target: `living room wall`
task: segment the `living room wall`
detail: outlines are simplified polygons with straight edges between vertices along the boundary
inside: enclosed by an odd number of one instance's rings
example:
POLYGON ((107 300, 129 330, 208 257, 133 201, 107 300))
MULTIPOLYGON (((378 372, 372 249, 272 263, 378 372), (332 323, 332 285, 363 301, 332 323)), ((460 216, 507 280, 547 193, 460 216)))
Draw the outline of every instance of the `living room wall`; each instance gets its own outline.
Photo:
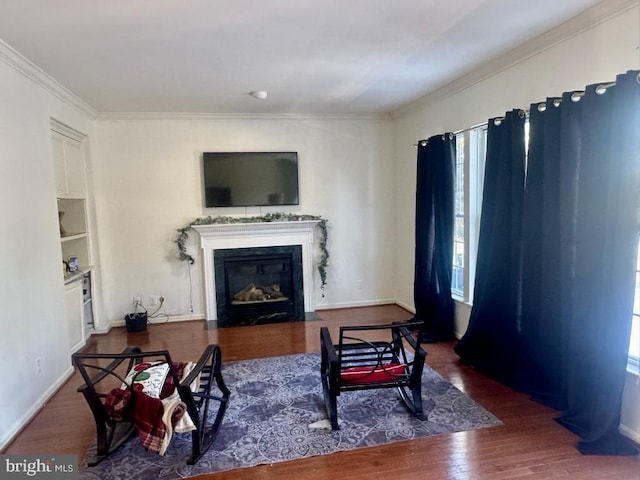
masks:
MULTIPOLYGON (((413 146, 417 140, 448 131, 456 131, 475 126, 514 108, 527 109, 531 103, 541 101, 566 91, 583 89, 588 84, 615 80, 616 74, 640 67, 640 8, 637 3, 632 7, 614 14, 605 20, 589 12, 549 32, 541 38, 516 50, 484 67, 481 73, 473 73, 430 95, 394 115, 396 219, 397 226, 395 242, 396 254, 396 300, 409 308, 413 308, 413 290, 415 190, 416 151, 413 146)), ((640 402, 637 375, 630 375, 625 393, 625 409, 623 413, 623 427, 637 442, 640 438, 640 421, 635 408, 640 402)), ((470 305, 457 303, 456 328, 459 335, 464 334, 468 324, 470 305)))
POLYGON ((0 385, 0 448, 4 445, 42 404, 71 371, 71 366, 63 300, 63 281, 54 173, 51 151, 50 117, 90 135, 90 118, 52 94, 48 89, 29 79, 25 72, 31 68, 0 41, 0 198, 2 225, 0 232, 0 303, 2 310, 0 317, 0 364, 8 368, 0 385), (41 360, 41 372, 37 373, 34 362, 38 356, 41 360), (20 71, 13 66, 21 61, 25 67, 20 71))
POLYGON ((129 117, 103 117, 96 121, 93 142, 94 178, 97 220, 100 243, 103 309, 98 316, 102 327, 120 322, 130 310, 133 296, 140 296, 144 304, 148 295, 163 295, 166 300, 163 310, 175 319, 204 318, 204 305, 199 246, 193 232, 187 249, 197 260, 190 273, 186 262, 179 262, 175 245, 176 229, 206 215, 259 215, 270 211, 264 208, 205 209, 202 195, 202 153, 206 151, 298 151, 301 206, 281 211, 319 215, 329 221, 329 252, 328 284, 323 298, 316 275, 316 308, 365 305, 393 302, 393 248, 394 233, 392 125, 387 117, 244 116, 167 117, 134 115, 129 117))

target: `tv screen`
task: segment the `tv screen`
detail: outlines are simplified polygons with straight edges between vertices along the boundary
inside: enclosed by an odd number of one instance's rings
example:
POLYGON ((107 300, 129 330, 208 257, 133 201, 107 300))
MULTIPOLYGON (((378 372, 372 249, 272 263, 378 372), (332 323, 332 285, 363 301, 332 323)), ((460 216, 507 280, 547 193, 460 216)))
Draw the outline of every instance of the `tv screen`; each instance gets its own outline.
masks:
POLYGON ((204 168, 203 172, 206 207, 236 207, 282 205, 299 205, 298 180, 298 165, 297 152, 204 152, 203 157, 204 168))

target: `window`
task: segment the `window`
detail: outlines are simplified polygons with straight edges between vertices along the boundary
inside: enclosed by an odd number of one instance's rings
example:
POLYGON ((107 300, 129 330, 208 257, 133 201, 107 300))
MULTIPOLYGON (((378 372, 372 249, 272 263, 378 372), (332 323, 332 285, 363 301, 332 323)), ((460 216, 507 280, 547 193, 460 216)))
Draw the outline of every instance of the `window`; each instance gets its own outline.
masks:
POLYGON ((456 143, 455 216, 453 260, 452 293, 459 300, 470 303, 473 297, 473 290, 476 256, 479 231, 486 148, 487 126, 483 125, 457 134, 456 143))
POLYGON ((637 256, 636 275, 636 284, 634 305, 633 312, 633 319, 630 343, 629 348, 629 359, 637 365, 640 361, 640 245, 639 247, 637 256))
POLYGON ((456 137, 455 189, 454 206, 455 215, 454 224, 453 262, 452 279, 452 293, 456 296, 463 298, 465 290, 464 286, 465 256, 464 251, 465 243, 464 230, 465 217, 464 213, 465 209, 465 184, 464 180, 465 154, 465 135, 459 133, 456 137))

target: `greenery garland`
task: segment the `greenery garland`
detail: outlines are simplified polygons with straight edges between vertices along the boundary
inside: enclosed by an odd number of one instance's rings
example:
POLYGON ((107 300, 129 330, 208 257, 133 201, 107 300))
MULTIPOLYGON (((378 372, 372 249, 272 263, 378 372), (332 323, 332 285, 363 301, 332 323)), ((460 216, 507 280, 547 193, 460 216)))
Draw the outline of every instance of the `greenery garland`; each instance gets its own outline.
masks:
POLYGON ((260 216, 247 217, 211 216, 199 218, 195 220, 185 227, 177 229, 179 233, 178 237, 174 242, 178 247, 180 261, 189 261, 190 264, 194 264, 195 260, 192 256, 187 253, 186 246, 186 242, 188 239, 188 232, 193 226, 202 225, 222 224, 245 223, 255 223, 289 221, 306 221, 313 220, 318 221, 318 228, 320 232, 319 243, 321 254, 317 267, 321 282, 321 290, 324 291, 326 285, 327 271, 329 255, 327 247, 327 220, 319 216, 308 215, 304 214, 282 213, 270 213, 260 216))

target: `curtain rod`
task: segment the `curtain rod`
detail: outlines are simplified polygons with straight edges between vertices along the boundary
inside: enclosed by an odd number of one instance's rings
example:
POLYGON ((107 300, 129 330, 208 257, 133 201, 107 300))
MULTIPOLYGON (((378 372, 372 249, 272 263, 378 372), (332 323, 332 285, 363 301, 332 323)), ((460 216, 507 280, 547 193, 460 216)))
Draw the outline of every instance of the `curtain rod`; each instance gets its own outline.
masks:
MULTIPOLYGON (((615 81, 607 83, 602 83, 596 87, 595 92, 599 95, 605 93, 607 89, 616 85, 615 81)), ((470 131, 488 124, 488 121, 474 126, 458 130, 450 133, 452 135, 456 135, 470 131)), ((575 102, 579 101, 587 92, 578 90, 572 93, 571 100, 575 102)), ((547 105, 546 101, 537 103, 538 110, 542 111, 546 110, 547 105)), ((552 100, 553 105, 557 107, 561 104, 562 99, 561 97, 557 97, 552 100)), ((506 117, 502 116, 503 117, 496 117, 492 120, 498 124, 506 117)), ((416 147, 423 142, 425 145, 428 139, 422 139, 412 146, 416 147)), ((530 113, 530 109, 520 109, 528 117, 530 113)), ((640 85, 640 72, 636 76, 636 80, 640 85)))
MULTIPOLYGON (((449 132, 449 134, 454 136, 483 126, 487 124, 487 122, 483 122, 474 126, 459 130, 451 132, 449 132)), ((423 139, 421 140, 420 140, 415 144, 412 146, 417 147, 419 143, 420 144, 426 142, 428 142, 428 139, 423 139)))

